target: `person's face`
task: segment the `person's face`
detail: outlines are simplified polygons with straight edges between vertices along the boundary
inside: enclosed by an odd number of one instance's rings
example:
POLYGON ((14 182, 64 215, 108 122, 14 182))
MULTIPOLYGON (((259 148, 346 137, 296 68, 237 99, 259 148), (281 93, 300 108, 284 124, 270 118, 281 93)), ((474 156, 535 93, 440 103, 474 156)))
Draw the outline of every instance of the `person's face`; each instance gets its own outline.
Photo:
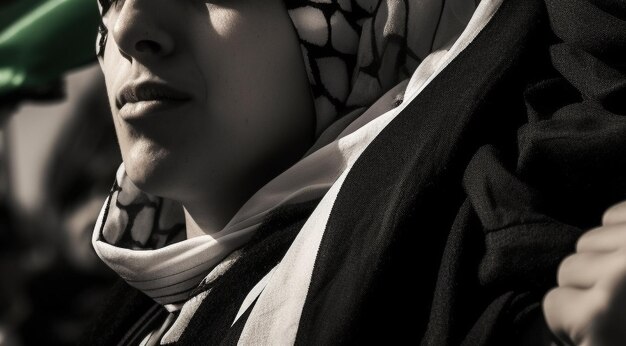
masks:
POLYGON ((120 0, 106 12, 102 21, 108 29, 108 39, 100 62, 105 78, 119 143, 127 174, 142 190, 159 195, 179 199, 213 191, 217 193, 230 193, 229 189, 243 189, 264 183, 296 161, 313 141, 315 123, 314 108, 297 36, 281 0, 120 0))

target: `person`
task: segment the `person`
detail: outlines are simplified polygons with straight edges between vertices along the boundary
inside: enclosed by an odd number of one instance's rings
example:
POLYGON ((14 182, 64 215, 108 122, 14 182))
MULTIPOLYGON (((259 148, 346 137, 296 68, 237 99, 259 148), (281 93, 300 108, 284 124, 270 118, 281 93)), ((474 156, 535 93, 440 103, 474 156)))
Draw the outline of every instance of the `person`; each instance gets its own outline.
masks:
MULTIPOLYGON (((207 304, 209 286, 213 293, 219 291, 211 278, 220 275, 220 287, 252 260, 254 267, 246 269, 246 280, 231 288, 243 296, 261 280, 287 249, 303 219, 282 224, 282 218, 306 217, 353 160, 355 149, 365 145, 379 129, 370 120, 397 106, 413 69, 431 52, 452 43, 471 16, 475 3, 461 0, 447 5, 437 1, 424 8, 418 6, 387 8, 374 1, 357 4, 342 1, 325 3, 244 2, 229 4, 140 1, 102 2, 103 24, 98 42, 99 54, 124 163, 94 233, 94 247, 101 258, 133 286, 166 308, 154 308, 153 302, 130 309, 128 318, 123 318, 124 303, 114 306, 117 323, 138 322, 95 332, 97 342, 181 342, 206 329, 186 327, 198 317, 197 303, 207 304), (411 29, 411 42, 403 28, 408 28, 407 14, 424 25, 411 29), (350 148, 338 146, 337 137, 358 143, 350 148), (262 250, 270 252, 257 262, 262 250), (178 18, 187 18, 183 26, 178 18)), ((240 301, 228 305, 235 310, 240 301)), ((143 304, 140 297, 131 304, 143 304)))
POLYGON ((103 20, 98 45, 123 161, 94 231, 93 245, 100 258, 123 278, 84 339, 85 344, 334 344, 414 341, 429 345, 499 345, 525 341, 548 334, 542 342, 552 342, 541 309, 541 298, 554 283, 559 261, 571 251, 582 230, 593 225, 603 210, 620 199, 625 188, 617 168, 624 167, 619 102, 614 102, 622 87, 603 89, 607 74, 598 73, 598 84, 580 84, 588 68, 578 59, 604 69, 588 52, 620 52, 618 42, 604 39, 606 32, 580 28, 620 11, 619 5, 595 6, 596 0, 468 1, 347 1, 194 3, 162 0, 101 1, 103 20), (576 11, 581 2, 593 11, 576 11))

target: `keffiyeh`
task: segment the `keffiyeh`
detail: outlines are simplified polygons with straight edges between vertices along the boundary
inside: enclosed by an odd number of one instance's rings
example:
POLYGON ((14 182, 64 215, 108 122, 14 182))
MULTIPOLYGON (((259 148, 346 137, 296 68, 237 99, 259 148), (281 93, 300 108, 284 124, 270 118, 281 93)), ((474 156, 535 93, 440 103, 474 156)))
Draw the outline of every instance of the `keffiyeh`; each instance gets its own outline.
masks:
MULTIPOLYGON (((623 197, 624 184, 619 167, 624 167, 623 109, 617 101, 624 85, 620 81, 624 8, 618 1, 580 0, 482 1, 459 39, 451 46, 432 53, 416 69, 397 107, 372 118, 364 114, 345 128, 332 144, 311 150, 311 155, 336 146, 344 163, 342 172, 320 202, 309 203, 296 218, 283 210, 272 214, 257 232, 264 240, 253 239, 223 263, 229 263, 241 253, 229 270, 214 269, 209 277, 221 276, 214 284, 189 300, 165 335, 156 330, 145 339, 167 344, 331 344, 406 343, 406 339, 424 345, 464 345, 549 344, 549 340, 534 340, 542 323, 541 298, 556 282, 555 274, 559 261, 573 250, 581 231, 600 221, 601 212, 623 197), (274 245, 281 232, 288 248, 274 245), (281 247, 268 255, 264 247, 281 247), (292 221, 276 222, 276 215, 292 221), (407 279, 410 274, 419 277, 419 281, 407 279)), ((122 331, 131 330, 138 318, 115 305, 102 326, 118 325, 122 331), (126 315, 125 324, 115 324, 126 315)), ((126 307, 142 300, 147 307, 154 303, 123 284, 117 303, 126 307)), ((126 340, 114 333, 102 345, 126 340)))
POLYGON ((406 96, 414 97, 446 63, 446 54, 466 26, 475 10, 474 2, 467 0, 444 1, 434 0, 417 2, 401 1, 303 1, 289 0, 286 5, 299 37, 313 95, 318 122, 318 140, 304 158, 263 187, 245 203, 223 230, 212 236, 207 235, 186 239, 181 206, 174 202, 146 194, 135 187, 125 174, 123 164, 119 169, 113 189, 102 210, 93 235, 93 244, 99 256, 125 280, 171 311, 178 311, 207 274, 228 255, 248 241, 267 215, 281 206, 320 199, 345 175, 360 153, 396 114, 388 111, 399 105, 406 96), (413 73, 419 65, 419 73, 413 73))

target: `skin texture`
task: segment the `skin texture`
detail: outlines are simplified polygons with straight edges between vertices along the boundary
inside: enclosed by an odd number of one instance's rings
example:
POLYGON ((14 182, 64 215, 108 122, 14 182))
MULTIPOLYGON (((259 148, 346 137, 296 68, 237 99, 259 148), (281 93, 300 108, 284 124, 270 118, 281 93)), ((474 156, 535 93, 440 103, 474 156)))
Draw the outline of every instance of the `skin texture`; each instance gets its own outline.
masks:
POLYGON ((549 292, 544 299, 543 306, 547 323, 553 333, 567 345, 601 346, 624 345, 626 336, 626 201, 607 210, 603 217, 602 226, 589 231, 579 238, 575 253, 562 261, 558 271, 558 286, 549 292))
POLYGON ((184 205, 187 217, 188 236, 217 233, 250 196, 271 179, 297 161, 312 143, 315 129, 314 107, 297 35, 281 0, 200 1, 196 0, 126 0, 115 3, 102 18, 108 30, 106 48, 100 62, 104 74, 120 148, 128 176, 141 189, 152 194, 180 201, 184 205), (115 98, 125 84, 147 80, 160 81, 191 96, 191 100, 179 107, 131 120, 121 118, 115 98))

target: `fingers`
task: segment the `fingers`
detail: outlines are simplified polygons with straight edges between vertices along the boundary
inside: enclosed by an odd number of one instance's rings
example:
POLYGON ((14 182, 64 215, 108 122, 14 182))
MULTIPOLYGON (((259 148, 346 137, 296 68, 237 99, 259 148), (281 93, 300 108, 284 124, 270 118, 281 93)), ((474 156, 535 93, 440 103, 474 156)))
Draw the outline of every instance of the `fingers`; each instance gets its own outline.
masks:
POLYGON ((625 246, 626 242, 626 201, 613 206, 606 211, 602 218, 602 222, 603 226, 591 230, 585 233, 578 241, 576 247, 577 252, 585 252, 589 251, 606 252, 614 251, 625 246))
POLYGON ((595 286, 600 286, 604 288, 612 289, 622 278, 626 278, 626 251, 614 251, 609 253, 590 252, 578 253, 566 257, 561 263, 558 270, 557 279, 558 285, 562 287, 568 287, 582 289, 589 289, 595 286))
POLYGON ((626 201, 615 205, 608 209, 602 217, 602 226, 591 230, 585 233, 578 241, 576 245, 576 251, 579 252, 593 251, 604 252, 614 251, 625 246, 626 242, 626 201))
POLYGON ((584 338, 584 332, 588 327, 588 322, 586 320, 591 303, 586 290, 566 287, 560 287, 550 290, 545 297, 542 305, 547 324, 550 329, 565 345, 576 345, 581 344, 584 338), (576 301, 576 304, 571 303, 576 301))
POLYGON ((626 202, 609 208, 603 216, 603 225, 584 234, 576 244, 576 253, 566 258, 562 261, 557 274, 558 287, 553 289, 545 296, 543 304, 544 313, 549 327, 557 337, 569 345, 626 345, 626 284, 626 202))
POLYGON ((576 252, 608 252, 615 251, 621 248, 623 248, 626 243, 626 223, 620 223, 618 224, 612 224, 590 230, 581 236, 578 241, 576 247, 576 252))
MULTIPOLYGON (((548 326, 558 338, 567 345, 598 345, 599 336, 593 333, 600 318, 605 316, 610 307, 610 295, 604 290, 599 289, 591 290, 587 290, 565 287, 558 287, 548 292, 544 299, 543 304, 544 315, 548 326)), ((617 344, 621 345, 623 340, 621 337, 617 344)), ((615 345, 615 343, 610 343, 610 345, 615 345)))
POLYGON ((615 205, 609 208, 604 214, 602 220, 602 225, 612 225, 622 223, 626 223, 626 201, 615 205))
POLYGON ((589 253, 579 253, 569 256, 562 261, 558 270, 557 281, 559 286, 583 289, 593 287, 604 274, 610 264, 610 258, 591 252, 589 253))

